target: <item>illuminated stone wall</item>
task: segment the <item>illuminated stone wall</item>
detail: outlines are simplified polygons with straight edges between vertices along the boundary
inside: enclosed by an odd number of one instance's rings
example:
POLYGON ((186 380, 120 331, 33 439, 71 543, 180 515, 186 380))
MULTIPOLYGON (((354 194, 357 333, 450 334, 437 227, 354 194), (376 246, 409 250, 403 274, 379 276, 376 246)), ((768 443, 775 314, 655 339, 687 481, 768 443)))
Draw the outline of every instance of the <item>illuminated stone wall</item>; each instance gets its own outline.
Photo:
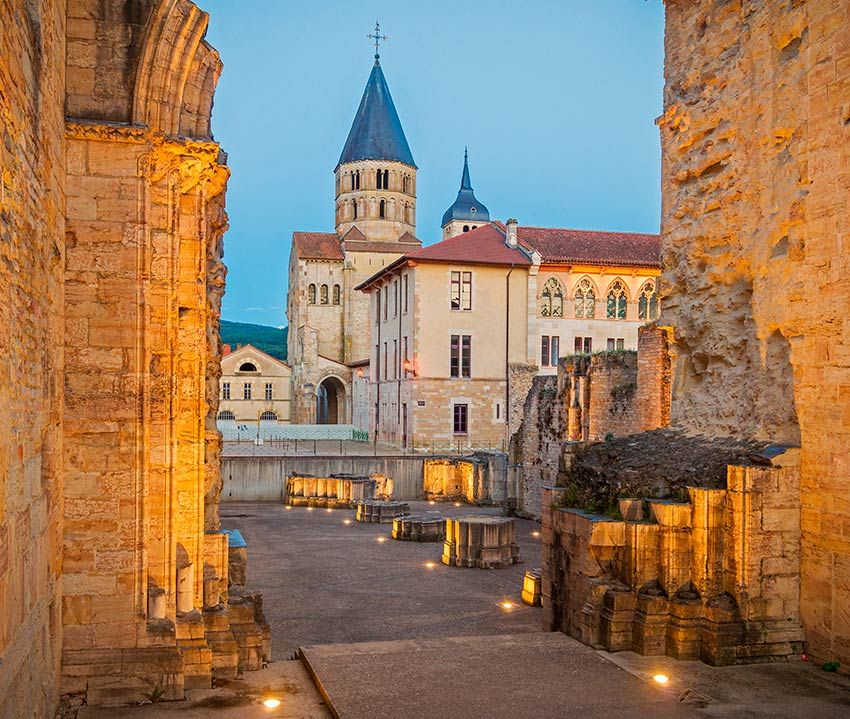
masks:
POLYGON ((850 664, 850 505, 846 499, 850 469, 850 344, 846 318, 849 304, 847 229, 850 218, 846 181, 850 168, 850 21, 845 4, 831 0, 728 2, 667 0, 665 113, 660 121, 663 163, 663 322, 676 328, 672 425, 707 434, 754 437, 801 444, 802 614, 811 655, 850 664))
POLYGON ((63 0, 0 0, 0 294, 0 570, 0 717, 51 716, 57 700, 61 638, 61 523, 63 482, 61 416, 63 392, 62 369, 63 298, 62 281, 64 251, 63 216, 65 184, 63 99, 65 39, 65 5, 63 0))

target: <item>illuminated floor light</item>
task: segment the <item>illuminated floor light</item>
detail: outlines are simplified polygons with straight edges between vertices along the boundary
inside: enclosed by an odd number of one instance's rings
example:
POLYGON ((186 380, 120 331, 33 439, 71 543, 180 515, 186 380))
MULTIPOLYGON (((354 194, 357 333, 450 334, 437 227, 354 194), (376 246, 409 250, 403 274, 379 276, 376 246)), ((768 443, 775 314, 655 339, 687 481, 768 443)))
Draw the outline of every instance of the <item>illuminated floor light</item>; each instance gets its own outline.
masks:
POLYGON ((280 699, 276 698, 267 698, 262 702, 265 707, 269 709, 274 709, 279 707, 282 703, 280 699))
POLYGON ((286 506, 285 507, 286 510, 291 510, 292 508, 292 506, 290 505, 288 505, 286 506))
POLYGON ((536 538, 540 537, 540 533, 541 534, 539 531, 535 530, 536 531, 532 531, 531 535, 536 538))
POLYGON ((384 536, 380 536, 375 539, 380 543, 384 543, 386 541, 386 537, 384 536))
POLYGON ((333 511, 332 508, 327 508, 326 511, 327 513, 331 513, 333 511))
POLYGON ((344 524, 349 525, 353 522, 352 521, 350 518, 347 518, 343 520, 343 522, 344 524))
POLYGON ((513 602, 506 600, 501 602, 500 602, 499 606, 503 609, 505 610, 509 610, 513 608, 514 608, 514 606, 513 602))
POLYGON ((313 507, 309 507, 308 506, 307 511, 311 512, 315 509, 313 507))
POLYGON ((461 505, 461 503, 459 502, 455 502, 454 505, 456 507, 460 507, 461 505))
POLYGON ((666 685, 669 681, 669 676, 662 674, 657 674, 652 677, 654 681, 660 685, 666 685))
POLYGON ((435 505, 437 501, 431 500, 429 502, 430 505, 435 505))
POLYGON ((427 561, 424 566, 428 569, 432 569, 436 567, 436 563, 432 561, 427 561))

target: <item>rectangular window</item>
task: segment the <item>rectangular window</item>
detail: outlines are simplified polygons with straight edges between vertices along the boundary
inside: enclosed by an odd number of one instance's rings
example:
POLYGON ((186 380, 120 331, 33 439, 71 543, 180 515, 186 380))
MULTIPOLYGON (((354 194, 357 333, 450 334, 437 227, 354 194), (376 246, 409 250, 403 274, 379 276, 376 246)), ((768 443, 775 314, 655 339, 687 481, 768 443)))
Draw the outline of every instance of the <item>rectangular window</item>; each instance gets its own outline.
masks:
POLYGON ((231 400, 231 386, 230 382, 224 382, 222 386, 222 398, 225 400, 231 400))
POLYGON ((550 362, 551 366, 558 366, 560 352, 559 345, 559 336, 552 336, 550 343, 550 362))
POLYGON ((452 271, 451 273, 450 296, 451 310, 460 310, 460 272, 452 271))
POLYGON ((541 336, 541 366, 545 367, 549 366, 550 354, 550 337, 546 335, 541 336))
POLYGON ((403 361, 406 367, 409 360, 409 353, 408 338, 406 335, 403 339, 403 361))
POLYGON ((582 351, 583 343, 583 339, 580 337, 575 337, 574 352, 579 355, 582 351))
POLYGON ((243 400, 252 400, 252 383, 244 383, 243 386, 243 400))
POLYGON ((501 404, 500 402, 496 402, 494 406, 494 419, 498 421, 499 420, 501 419, 501 404))
POLYGON ((393 342, 394 348, 394 362, 393 369, 394 367, 393 378, 396 379, 399 377, 398 360, 398 340, 394 338, 393 342))
POLYGON ((592 337, 584 337, 584 343, 583 352, 586 354, 590 354, 592 351, 592 337))
POLYGON ((398 280, 394 280, 393 283, 394 312, 393 316, 396 317, 398 316, 399 308, 399 291, 398 280))
POLYGON ((613 338, 608 338, 607 341, 607 351, 611 351, 615 350, 615 344, 616 340, 613 338))
POLYGON ((451 335, 450 356, 450 376, 453 378, 469 378, 471 375, 471 335, 451 335))
POLYGON ((273 383, 265 383, 265 400, 270 402, 273 398, 273 383))
POLYGON ((453 433, 456 435, 468 435, 468 404, 455 404, 453 407, 453 433))
POLYGON ((616 341, 616 349, 619 350, 623 350, 624 348, 624 339, 619 337, 616 341))
POLYGON ((465 311, 469 311, 472 309, 471 304, 471 287, 472 283, 471 278, 471 272, 462 272, 461 293, 461 309, 465 311))
POLYGON ((375 294, 376 301, 375 302, 375 312, 376 324, 380 324, 381 304, 381 292, 380 287, 375 294))
POLYGON ((409 275, 406 273, 403 277, 403 283, 404 305, 404 312, 407 313, 409 308, 409 275))
POLYGON ((375 366, 376 364, 375 373, 375 377, 376 381, 380 381, 381 364, 380 359, 380 345, 376 343, 375 348, 375 366))
POLYGON ((388 343, 384 341, 384 355, 383 359, 384 367, 384 379, 386 380, 389 378, 388 373, 388 343))
POLYGON ((386 321, 388 317, 388 287, 384 285, 383 292, 383 320, 386 321))

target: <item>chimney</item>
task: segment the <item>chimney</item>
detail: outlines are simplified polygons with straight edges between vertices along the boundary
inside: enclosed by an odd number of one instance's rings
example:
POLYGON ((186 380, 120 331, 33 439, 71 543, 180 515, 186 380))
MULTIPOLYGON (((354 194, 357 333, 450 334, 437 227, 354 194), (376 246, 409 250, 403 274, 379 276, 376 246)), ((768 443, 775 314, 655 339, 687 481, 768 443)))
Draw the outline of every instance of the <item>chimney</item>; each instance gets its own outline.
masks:
POLYGON ((517 236, 517 227, 518 221, 514 218, 509 218, 506 223, 507 232, 506 233, 506 244, 510 247, 517 247, 518 243, 517 236))

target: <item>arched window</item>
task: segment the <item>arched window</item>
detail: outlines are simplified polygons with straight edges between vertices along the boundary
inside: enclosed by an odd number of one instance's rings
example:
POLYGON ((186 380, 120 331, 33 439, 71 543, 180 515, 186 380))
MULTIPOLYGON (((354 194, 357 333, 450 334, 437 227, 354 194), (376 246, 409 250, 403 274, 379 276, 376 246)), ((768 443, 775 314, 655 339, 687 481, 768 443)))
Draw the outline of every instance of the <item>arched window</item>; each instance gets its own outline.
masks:
POLYGON ((312 283, 308 285, 307 298, 308 304, 316 304, 316 285, 312 283))
POLYGON ((353 219, 357 220, 358 214, 358 209, 356 200, 352 200, 353 215, 353 219))
POLYGON ((255 364, 251 362, 245 362, 239 366, 239 372, 256 372, 257 368, 255 364))
POLYGON ((217 420, 228 420, 233 421, 235 420, 235 416, 233 412, 228 410, 223 410, 218 413, 217 420))
POLYGON ((658 300, 656 290, 656 283, 652 280, 647 280, 641 288, 638 298, 638 318, 641 320, 651 321, 658 318, 658 300))
POLYGON ((477 225, 473 225, 471 229, 473 230, 477 229, 478 226, 477 225))
POLYGON ((408 194, 409 190, 409 178, 406 174, 403 178, 403 192, 408 194))
POLYGON ((379 218, 384 219, 386 215, 386 204, 384 199, 381 199, 379 205, 379 218))
POLYGON ((322 284, 320 288, 320 304, 327 305, 328 303, 328 285, 322 284))
POLYGON ((606 314, 609 319, 627 319, 627 295, 625 285, 619 280, 615 280, 610 286, 607 297, 607 307, 606 314))
POLYGON ((469 231, 470 229, 469 225, 464 225, 462 230, 464 233, 469 231))
POLYGON ((352 178, 352 190, 360 190, 360 171, 358 170, 353 173, 352 178))
POLYGON ((576 287, 574 296, 575 304, 575 318, 595 318, 595 291, 593 285, 587 278, 583 278, 576 287))
POLYGON ((541 295, 540 315, 544 317, 563 317, 564 303, 564 292, 562 284, 554 277, 550 277, 544 285, 541 295))
POLYGON ((332 290, 332 304, 339 305, 341 300, 341 289, 339 284, 334 284, 332 290))
POLYGON ((376 177, 377 183, 376 185, 377 189, 388 189, 388 180, 389 174, 388 170, 384 170, 378 169, 376 173, 376 177))
POLYGON ((275 412, 271 411, 264 411, 260 416, 260 421, 277 421, 278 418, 275 412))
POLYGON ((383 189, 389 189, 389 170, 384 170, 383 185, 383 189))

